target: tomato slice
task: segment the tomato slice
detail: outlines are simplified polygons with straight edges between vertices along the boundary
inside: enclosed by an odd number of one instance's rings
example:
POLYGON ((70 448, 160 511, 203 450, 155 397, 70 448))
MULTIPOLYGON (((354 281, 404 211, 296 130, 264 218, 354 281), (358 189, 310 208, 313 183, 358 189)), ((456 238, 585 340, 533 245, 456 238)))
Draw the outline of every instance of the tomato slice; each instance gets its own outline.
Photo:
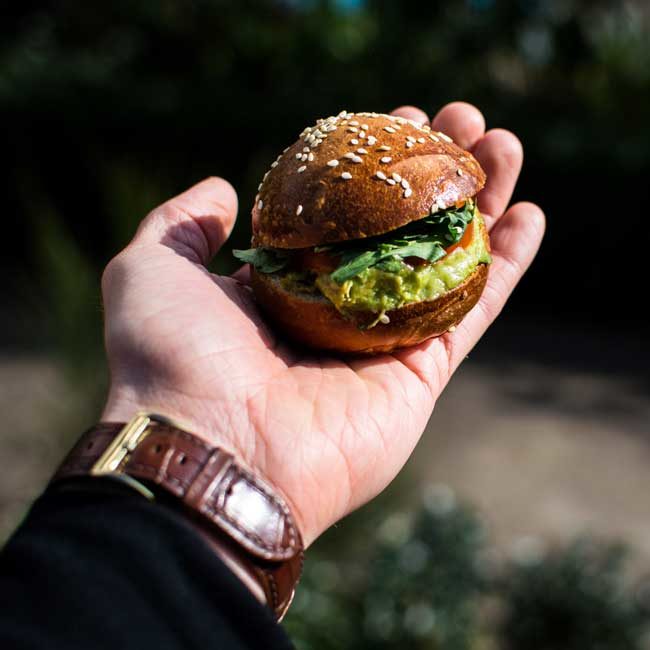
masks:
POLYGON ((475 220, 473 219, 467 226, 460 240, 452 245, 445 249, 448 256, 452 252, 459 247, 467 248, 470 244, 473 238, 474 232, 474 226, 475 220))
MULTIPOLYGON (((445 249, 446 254, 448 255, 456 249, 460 247, 465 248, 469 246, 473 238, 474 219, 467 226, 460 240, 445 249)), ((411 266, 415 268, 431 264, 429 261, 416 257, 407 257, 404 261, 411 266)))
POLYGON ((298 268, 308 271, 312 271, 318 274, 325 273, 332 273, 339 265, 340 260, 339 256, 332 255, 326 251, 316 252, 312 249, 307 249, 299 253, 296 257, 295 263, 298 268))

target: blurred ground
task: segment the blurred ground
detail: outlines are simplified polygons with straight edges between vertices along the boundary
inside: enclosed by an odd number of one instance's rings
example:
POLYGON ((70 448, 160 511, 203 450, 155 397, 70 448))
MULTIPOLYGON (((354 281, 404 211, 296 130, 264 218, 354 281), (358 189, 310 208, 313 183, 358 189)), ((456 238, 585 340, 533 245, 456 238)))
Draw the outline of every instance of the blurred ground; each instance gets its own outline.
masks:
POLYGON ((636 371, 647 367, 647 351, 632 337, 624 341, 613 341, 581 331, 537 332, 528 328, 530 345, 525 353, 513 354, 513 346, 526 347, 526 341, 508 335, 506 330, 488 338, 458 373, 439 402, 409 469, 420 479, 446 484, 485 515, 492 541, 500 553, 542 552, 546 546, 567 542, 578 534, 593 533, 600 537, 622 540, 636 551, 633 559, 640 572, 650 564, 650 395, 647 384, 648 375, 636 371), (564 350, 575 365, 582 357, 603 363, 600 371, 586 365, 572 368, 558 361, 564 350), (618 358, 618 364, 605 364, 607 346, 618 358))
POLYGON ((85 400, 79 397, 72 389, 61 366, 48 358, 34 354, 27 356, 0 356, 0 413, 4 415, 0 437, 0 453, 3 469, 0 473, 0 543, 11 531, 24 513, 27 505, 39 494, 54 469, 79 432, 92 421, 92 415, 84 407, 85 400))
MULTIPOLYGON (((499 324, 465 363, 439 401, 428 429, 406 470, 414 482, 445 484, 478 508, 490 529, 490 537, 498 553, 539 552, 547 545, 567 541, 577 533, 590 532, 602 537, 622 539, 636 550, 637 568, 650 565, 650 434, 650 395, 647 384, 647 352, 631 334, 615 342, 577 329, 554 332, 536 325, 517 323, 511 319, 499 324), (515 326, 519 335, 510 335, 515 326)), ((44 356, 0 358, 0 410, 5 416, 0 450, 4 468, 0 478, 0 538, 9 533, 79 431, 92 422, 94 416, 68 385, 61 368, 44 356)))

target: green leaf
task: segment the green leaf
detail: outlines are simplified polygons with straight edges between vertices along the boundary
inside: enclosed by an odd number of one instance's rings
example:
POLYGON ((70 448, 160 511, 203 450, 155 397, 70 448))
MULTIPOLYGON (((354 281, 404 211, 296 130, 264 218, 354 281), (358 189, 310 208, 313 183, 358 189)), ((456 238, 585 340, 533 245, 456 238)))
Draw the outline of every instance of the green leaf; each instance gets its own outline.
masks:
POLYGON ((330 247, 332 253, 341 257, 341 264, 330 276, 332 280, 340 284, 358 275, 369 268, 376 267, 398 273, 402 260, 409 257, 417 257, 433 263, 446 255, 445 249, 461 239, 467 226, 473 220, 475 205, 470 200, 462 208, 454 208, 423 218, 382 236, 336 244, 330 247))
MULTIPOLYGON (((314 252, 327 251, 334 256, 340 257, 340 265, 330 276, 333 281, 340 284, 358 275, 369 268, 378 267, 382 270, 395 273, 402 268, 403 260, 409 257, 417 257, 430 262, 434 262, 444 257, 446 248, 460 240, 467 226, 473 219, 475 206, 473 201, 468 201, 464 206, 443 211, 412 222, 403 227, 380 236, 314 247, 314 252)), ((265 273, 273 273, 285 268, 291 257, 292 252, 263 248, 255 248, 246 250, 234 250, 233 255, 238 259, 253 266, 259 271, 265 273)))
POLYGON ((290 254, 287 252, 264 248, 253 248, 244 250, 234 249, 232 254, 242 262, 251 264, 257 270, 263 273, 274 273, 284 268, 289 260, 290 254))

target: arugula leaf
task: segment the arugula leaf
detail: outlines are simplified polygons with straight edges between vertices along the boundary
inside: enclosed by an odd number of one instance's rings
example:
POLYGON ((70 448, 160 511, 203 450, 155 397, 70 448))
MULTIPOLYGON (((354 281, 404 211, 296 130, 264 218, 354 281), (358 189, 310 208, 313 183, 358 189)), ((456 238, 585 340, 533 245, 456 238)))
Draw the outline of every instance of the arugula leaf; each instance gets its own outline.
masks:
MULTIPOLYGON (((398 229, 376 237, 314 247, 315 252, 326 251, 340 258, 341 262, 337 269, 329 275, 332 280, 340 284, 358 275, 370 267, 377 267, 388 272, 398 272, 402 267, 402 260, 411 257, 417 257, 433 263, 446 255, 445 249, 461 239, 467 226, 473 220, 475 205, 473 201, 468 201, 460 208, 452 208, 410 223, 398 229)), ((292 252, 265 248, 255 248, 244 250, 234 250, 233 255, 238 259, 253 266, 259 271, 265 273, 274 273, 286 267, 290 260, 292 252)))
POLYGON ((469 201, 460 208, 454 208, 423 218, 382 236, 331 245, 331 253, 341 255, 341 264, 330 276, 332 280, 340 284, 358 275, 368 268, 377 266, 383 270, 397 272, 403 259, 410 257, 418 257, 433 263, 445 256, 445 248, 461 239, 468 224, 472 221, 474 214, 474 203, 469 201))
POLYGON ((264 273, 273 273, 282 269, 287 265, 290 255, 288 252, 278 251, 273 249, 261 248, 253 248, 244 250, 234 249, 232 254, 242 262, 251 264, 257 270, 264 273))

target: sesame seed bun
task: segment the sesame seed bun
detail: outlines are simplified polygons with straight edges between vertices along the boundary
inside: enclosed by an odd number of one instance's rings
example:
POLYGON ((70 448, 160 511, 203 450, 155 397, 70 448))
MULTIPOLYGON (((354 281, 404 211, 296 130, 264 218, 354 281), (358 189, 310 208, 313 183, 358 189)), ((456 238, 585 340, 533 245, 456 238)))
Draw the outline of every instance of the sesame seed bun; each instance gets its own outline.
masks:
POLYGON ((305 129, 298 140, 275 161, 261 184, 253 209, 253 246, 276 248, 301 248, 383 234, 440 209, 445 209, 475 196, 485 184, 485 174, 473 156, 456 145, 445 135, 402 118, 374 113, 343 114, 318 121, 316 126, 305 129))
POLYGON ((368 326, 378 315, 360 312, 353 320, 345 319, 325 297, 289 292, 283 288, 277 275, 268 275, 252 270, 251 284, 259 303, 278 331, 308 347, 342 353, 352 353, 365 355, 390 352, 398 348, 415 345, 429 338, 441 335, 460 322, 465 315, 478 301, 487 280, 488 268, 486 264, 479 264, 475 271, 460 285, 435 300, 409 304, 386 313, 390 320, 388 324, 378 323, 370 329, 359 329, 358 325, 368 326))

